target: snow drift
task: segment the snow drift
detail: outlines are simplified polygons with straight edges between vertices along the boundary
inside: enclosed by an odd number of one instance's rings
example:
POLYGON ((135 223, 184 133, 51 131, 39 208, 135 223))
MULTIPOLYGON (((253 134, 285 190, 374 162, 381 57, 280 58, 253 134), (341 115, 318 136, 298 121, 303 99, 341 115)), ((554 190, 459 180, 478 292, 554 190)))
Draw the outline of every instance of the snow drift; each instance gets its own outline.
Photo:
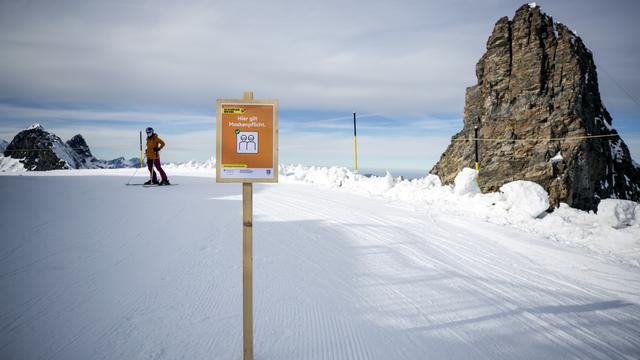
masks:
POLYGON ((603 200, 597 214, 572 208, 563 203, 549 214, 549 201, 547 192, 538 184, 528 181, 516 181, 504 184, 498 193, 480 193, 476 180, 477 172, 469 168, 464 169, 457 175, 453 185, 443 185, 437 176, 429 174, 419 179, 405 180, 387 173, 384 177, 370 177, 355 173, 345 167, 321 167, 297 165, 288 165, 280 168, 282 182, 303 182, 355 193, 397 200, 417 206, 432 207, 451 214, 470 216, 494 223, 515 225, 524 231, 540 234, 552 240, 587 248, 592 251, 609 256, 636 266, 640 265, 640 204, 631 201, 611 199, 603 200))
POLYGON ((621 228, 638 224, 640 224, 640 204, 632 201, 613 199, 603 199, 598 206, 598 218, 612 227, 617 228, 621 228))
POLYGON ((520 218, 524 219, 535 218, 539 216, 549 209, 549 195, 543 187, 533 182, 520 180, 511 182, 501 186, 500 191, 503 194, 504 204, 509 212, 516 218, 520 218))

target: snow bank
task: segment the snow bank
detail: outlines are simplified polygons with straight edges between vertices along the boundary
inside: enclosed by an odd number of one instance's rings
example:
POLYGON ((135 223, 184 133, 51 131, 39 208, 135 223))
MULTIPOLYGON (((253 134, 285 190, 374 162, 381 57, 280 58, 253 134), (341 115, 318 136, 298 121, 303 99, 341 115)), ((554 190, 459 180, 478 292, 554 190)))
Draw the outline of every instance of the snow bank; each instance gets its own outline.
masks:
MULTIPOLYGON (((211 158, 204 162, 191 161, 184 163, 163 163, 162 166, 170 179, 174 176, 212 177, 215 177, 216 162, 214 158, 211 158)), ((149 176, 146 167, 139 173, 143 176, 149 176)))
POLYGON ((476 180, 477 176, 477 170, 469 168, 465 168, 459 173, 458 173, 454 180, 454 193, 457 195, 463 195, 472 196, 481 192, 476 180))
POLYGON ((574 209, 562 203, 559 208, 548 214, 549 201, 547 192, 538 184, 527 181, 516 181, 505 184, 500 188, 500 192, 482 194, 477 184, 475 170, 468 168, 461 171, 456 177, 453 185, 443 185, 438 177, 430 174, 420 179, 405 180, 393 177, 389 172, 383 177, 370 177, 355 173, 345 167, 311 167, 297 165, 280 167, 280 178, 282 182, 300 182, 314 184, 360 194, 378 196, 386 199, 402 201, 415 206, 428 207, 436 211, 479 218, 492 223, 513 225, 524 231, 539 234, 553 240, 575 246, 585 247, 594 252, 608 256, 632 265, 640 266, 640 204, 631 201, 611 200, 603 200, 597 214, 574 209))
POLYGON ((640 225, 640 204, 632 201, 615 199, 603 199, 598 206, 598 219, 614 228, 621 228, 638 224, 640 225))
POLYGON ((603 254, 625 263, 640 266, 640 226, 637 222, 633 225, 620 228, 612 227, 610 216, 602 215, 571 208, 566 204, 562 203, 557 209, 543 218, 529 224, 530 231, 543 235, 556 241, 566 243, 573 246, 577 245, 585 247, 596 253, 603 254))
POLYGON ((215 170, 216 166, 216 162, 214 158, 212 158, 207 161, 203 163, 197 162, 193 160, 185 163, 166 163, 162 165, 164 169, 180 170, 184 170, 195 171, 202 170, 206 171, 215 170))
POLYGON ((544 189, 544 188, 536 183, 528 181, 513 181, 502 186, 500 189, 504 196, 504 205, 507 211, 516 218, 524 219, 535 218, 545 212, 549 207, 548 193, 544 189))

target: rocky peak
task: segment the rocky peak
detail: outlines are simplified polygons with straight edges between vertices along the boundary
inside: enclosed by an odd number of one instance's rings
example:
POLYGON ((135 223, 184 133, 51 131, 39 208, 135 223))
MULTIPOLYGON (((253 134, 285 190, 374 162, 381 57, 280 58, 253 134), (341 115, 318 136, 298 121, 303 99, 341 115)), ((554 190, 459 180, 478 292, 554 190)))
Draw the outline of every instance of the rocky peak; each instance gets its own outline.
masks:
POLYGON ((26 170, 33 171, 64 169, 83 169, 106 168, 140 167, 140 159, 134 158, 126 160, 122 157, 112 160, 100 160, 93 156, 88 145, 82 135, 76 135, 65 143, 56 135, 47 131, 40 124, 34 124, 17 134, 10 144, 6 144, 6 150, 0 140, 0 150, 5 156, 19 159, 24 166, 26 170))
POLYGON ((75 163, 72 157, 67 154, 64 154, 66 146, 59 137, 54 134, 47 132, 40 124, 34 124, 17 134, 4 151, 4 155, 13 158, 20 159, 27 170, 47 170, 64 169, 74 167, 75 163))
POLYGON ((79 133, 66 142, 66 143, 75 153, 84 158, 92 158, 93 156, 84 138, 79 133))
POLYGON ((44 132, 44 127, 41 125, 37 123, 31 125, 25 130, 43 130, 44 132))
POLYGON ((431 172, 440 176, 448 184, 462 168, 474 165, 474 127, 478 126, 480 142, 480 162, 479 185, 483 191, 497 191, 502 184, 514 180, 533 180, 548 190, 552 206, 564 202, 581 209, 595 209, 600 198, 640 199, 640 172, 632 163, 627 147, 612 126, 612 119, 602 103, 599 92, 596 68, 592 55, 578 35, 563 24, 556 23, 534 3, 521 6, 512 19, 504 17, 497 21, 487 43, 487 50, 476 65, 477 84, 466 89, 463 130, 454 136, 451 144, 431 172))

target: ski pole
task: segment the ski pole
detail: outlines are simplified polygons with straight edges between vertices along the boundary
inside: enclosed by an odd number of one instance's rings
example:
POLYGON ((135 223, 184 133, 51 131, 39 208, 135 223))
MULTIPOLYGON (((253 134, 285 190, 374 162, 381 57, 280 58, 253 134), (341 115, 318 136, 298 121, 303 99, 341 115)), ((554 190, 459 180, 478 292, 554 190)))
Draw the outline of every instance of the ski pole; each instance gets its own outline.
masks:
POLYGON ((140 131, 140 168, 144 167, 143 166, 143 156, 142 139, 142 131, 140 131))
POLYGON ((126 185, 130 185, 130 182, 132 178, 136 175, 138 170, 139 170, 139 168, 135 168, 137 169, 135 170, 133 175, 128 179, 130 180, 128 180, 126 185))

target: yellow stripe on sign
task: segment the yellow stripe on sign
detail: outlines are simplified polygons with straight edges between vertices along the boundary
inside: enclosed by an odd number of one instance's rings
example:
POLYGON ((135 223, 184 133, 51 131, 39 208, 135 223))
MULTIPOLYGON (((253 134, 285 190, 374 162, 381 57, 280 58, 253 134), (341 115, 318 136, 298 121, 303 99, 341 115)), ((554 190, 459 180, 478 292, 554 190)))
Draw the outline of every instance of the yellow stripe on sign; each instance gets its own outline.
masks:
POLYGON ((247 165, 245 164, 222 164, 220 165, 224 168, 247 168, 247 165))
POLYGON ((223 108, 223 114, 241 114, 245 113, 245 109, 239 108, 223 108))

